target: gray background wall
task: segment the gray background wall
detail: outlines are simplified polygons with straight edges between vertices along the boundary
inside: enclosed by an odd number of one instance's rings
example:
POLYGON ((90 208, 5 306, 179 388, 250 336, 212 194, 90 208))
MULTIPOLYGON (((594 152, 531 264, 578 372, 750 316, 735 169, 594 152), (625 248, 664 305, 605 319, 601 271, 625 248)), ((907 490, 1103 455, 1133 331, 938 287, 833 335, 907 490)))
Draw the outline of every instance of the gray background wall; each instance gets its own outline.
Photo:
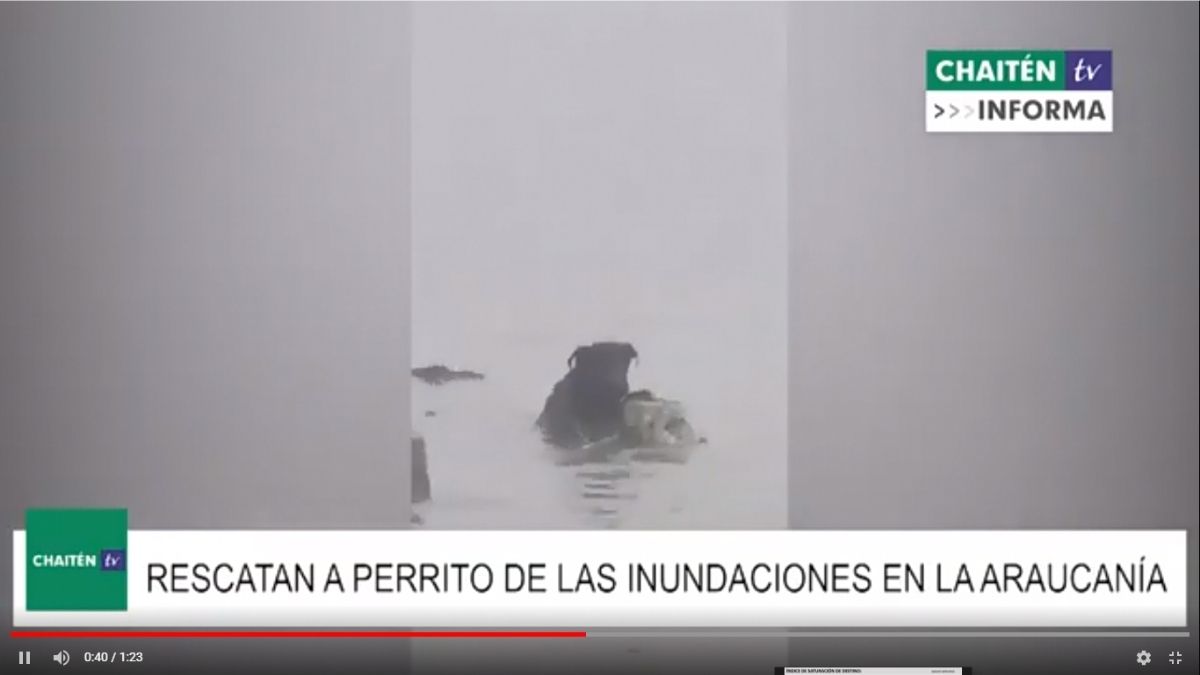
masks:
POLYGON ((390 527, 407 522, 408 298, 407 50, 404 6, 6 5, 4 8, 2 132, 4 228, 0 228, 4 395, 2 407, 6 473, 22 478, 5 491, 5 519, 19 525, 22 507, 40 504, 127 504, 134 527, 390 527))
MULTIPOLYGON (((6 531, 23 526, 23 508, 39 505, 116 505, 129 507, 132 528, 406 528, 408 524, 408 7, 395 4, 6 4, 0 7, 0 436, 3 458, 0 518, 6 531)), ((293 645, 266 660, 260 645, 223 646, 221 664, 336 664, 348 654, 403 658, 404 644, 378 642, 366 645, 293 645)), ((177 668, 213 653, 211 644, 157 642, 143 645, 153 669, 177 668)), ((0 537, 0 575, 10 580, 11 537, 0 537)), ((28 644, 46 664, 52 644, 28 644)), ((0 605, 11 606, 11 585, 0 583, 0 605)))
POLYGON ((792 523, 794 527, 1185 527, 1194 522, 1197 457, 1197 88, 1193 60, 1196 44, 1196 4, 877 4, 795 5, 791 13, 791 367, 792 523), (979 48, 991 45, 1113 49, 1115 126, 1113 134, 926 134, 924 130, 924 50, 979 48))
MULTIPOLYGON (((790 511, 792 528, 1188 528, 1191 578, 1196 579, 1198 410, 1197 9, 1196 3, 803 3, 790 5, 791 187, 790 511), (1113 49, 1115 133, 1103 135, 929 134, 923 132, 925 49, 1113 49)), ((958 662, 1007 669, 1037 657, 1046 669, 1126 672, 1136 651, 1148 645, 1165 667, 1165 650, 1185 642, 1110 640, 1038 641, 1014 650, 1006 640, 958 640, 938 653, 963 655, 958 662)), ((886 655, 907 664, 929 652, 930 642, 856 642, 863 655, 886 655)), ((846 642, 810 640, 793 645, 807 664, 846 648, 846 642)), ((1196 627, 1197 590, 1190 587, 1189 624, 1196 627)))

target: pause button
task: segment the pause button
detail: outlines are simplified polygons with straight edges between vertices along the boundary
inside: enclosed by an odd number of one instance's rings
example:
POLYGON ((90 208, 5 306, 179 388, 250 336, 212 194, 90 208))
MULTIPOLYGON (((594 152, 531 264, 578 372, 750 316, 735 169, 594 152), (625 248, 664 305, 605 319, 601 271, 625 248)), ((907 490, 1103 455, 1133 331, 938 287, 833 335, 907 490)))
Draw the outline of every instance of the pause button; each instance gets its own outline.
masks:
POLYGON ((31 658, 30 651, 18 651, 18 665, 31 665, 31 658))

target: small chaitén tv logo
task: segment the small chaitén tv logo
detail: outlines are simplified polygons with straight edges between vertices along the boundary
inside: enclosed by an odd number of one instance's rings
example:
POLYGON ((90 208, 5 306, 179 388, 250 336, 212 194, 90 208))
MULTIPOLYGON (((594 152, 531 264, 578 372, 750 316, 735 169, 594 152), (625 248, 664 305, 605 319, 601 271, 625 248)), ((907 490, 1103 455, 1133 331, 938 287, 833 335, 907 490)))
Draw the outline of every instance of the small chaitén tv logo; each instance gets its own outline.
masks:
POLYGON ((927 50, 925 63, 926 97, 926 130, 930 132, 1113 132, 1113 54, 1111 50, 927 50))
POLYGON ((128 524, 127 509, 72 508, 27 509, 25 529, 26 551, 25 550, 26 611, 126 611, 128 602, 127 553, 128 524))

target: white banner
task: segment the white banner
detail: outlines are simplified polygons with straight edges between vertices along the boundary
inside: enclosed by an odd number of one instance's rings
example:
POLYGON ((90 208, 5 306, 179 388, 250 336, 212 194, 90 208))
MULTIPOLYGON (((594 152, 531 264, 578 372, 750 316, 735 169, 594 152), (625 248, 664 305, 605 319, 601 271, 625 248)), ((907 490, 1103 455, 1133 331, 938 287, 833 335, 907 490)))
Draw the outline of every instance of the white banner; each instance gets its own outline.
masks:
POLYGON ((1113 91, 1014 91, 1000 90, 996 91, 927 91, 925 107, 926 131, 932 133, 1026 133, 1030 132, 1051 133, 1111 133, 1113 129, 1113 91))
POLYGON ((14 532, 14 627, 385 627, 436 628, 767 627, 1186 627, 1186 531, 896 531, 608 532, 520 531, 129 531, 127 556, 128 610, 116 612, 26 611, 26 533, 14 532))

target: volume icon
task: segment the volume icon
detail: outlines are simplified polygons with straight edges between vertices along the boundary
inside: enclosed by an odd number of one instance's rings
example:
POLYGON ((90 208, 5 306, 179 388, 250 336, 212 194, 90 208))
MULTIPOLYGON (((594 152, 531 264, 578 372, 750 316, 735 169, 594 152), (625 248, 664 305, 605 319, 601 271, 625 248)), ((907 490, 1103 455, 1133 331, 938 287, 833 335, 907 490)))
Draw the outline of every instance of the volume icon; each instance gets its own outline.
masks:
POLYGON ((62 666, 66 666, 70 661, 70 657, 69 653, 65 650, 61 650, 52 656, 52 660, 62 666))

